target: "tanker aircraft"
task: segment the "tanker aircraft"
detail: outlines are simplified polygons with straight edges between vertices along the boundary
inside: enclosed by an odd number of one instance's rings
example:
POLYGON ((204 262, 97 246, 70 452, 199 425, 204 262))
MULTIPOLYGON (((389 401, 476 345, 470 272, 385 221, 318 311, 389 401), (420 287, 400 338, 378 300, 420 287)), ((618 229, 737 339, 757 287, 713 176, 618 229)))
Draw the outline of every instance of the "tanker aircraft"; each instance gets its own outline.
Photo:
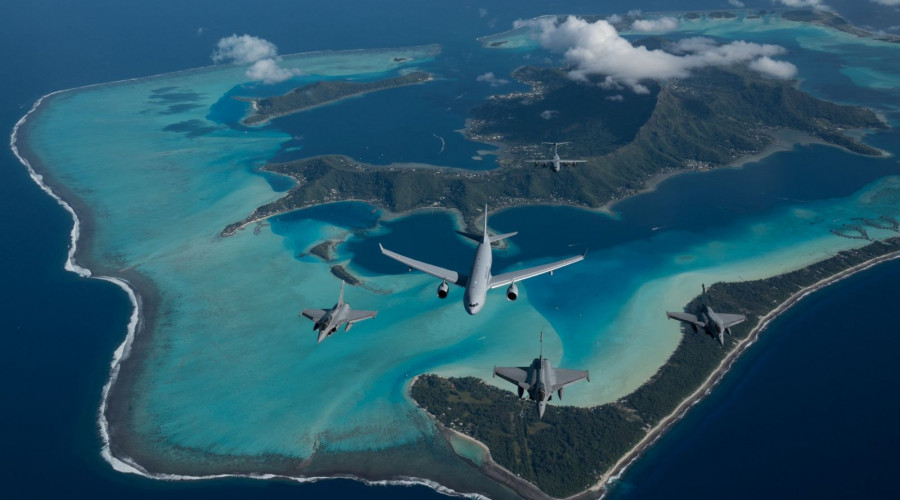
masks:
POLYGON ((442 280, 437 290, 438 297, 442 299, 447 298, 450 283, 464 288, 464 307, 471 316, 478 313, 485 304, 487 290, 509 285, 506 294, 508 300, 515 301, 519 294, 516 282, 546 273, 552 274, 554 270, 583 260, 584 255, 574 256, 560 261, 493 276, 491 274, 492 257, 491 244, 515 235, 517 232, 508 233, 494 236, 489 236, 487 228, 487 206, 485 206, 485 215, 484 230, 482 235, 456 231, 461 235, 478 242, 474 259, 468 275, 409 258, 386 249, 380 243, 379 246, 383 254, 414 269, 424 272, 442 280))
POLYGON ((560 172, 561 165, 570 166, 575 166, 579 163, 586 163, 586 160, 579 160, 561 159, 558 153, 558 146, 569 144, 568 142, 546 142, 542 144, 553 145, 553 159, 545 159, 533 160, 535 166, 551 166, 554 172, 560 172))

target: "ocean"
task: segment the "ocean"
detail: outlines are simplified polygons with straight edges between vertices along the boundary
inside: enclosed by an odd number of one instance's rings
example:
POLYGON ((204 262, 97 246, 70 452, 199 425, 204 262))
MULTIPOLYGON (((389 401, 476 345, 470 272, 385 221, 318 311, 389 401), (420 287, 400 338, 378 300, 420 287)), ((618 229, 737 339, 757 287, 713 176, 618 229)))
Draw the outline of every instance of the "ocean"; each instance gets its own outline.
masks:
MULTIPOLYGON (((891 317, 866 311, 897 292, 884 293, 899 270, 890 263, 814 295, 777 322, 712 395, 624 476, 616 496, 663 497, 684 482, 693 496, 734 495, 734 484, 773 485, 759 477, 778 477, 780 491, 810 491, 810 479, 828 463, 842 464, 816 496, 837 496, 835 492, 890 492, 890 482, 882 472, 898 462, 889 454, 897 435, 873 433, 891 411, 887 385, 879 388, 872 380, 897 380, 889 368, 891 317), (760 458, 752 469, 737 466, 717 481, 684 481, 692 471, 674 468, 680 464, 702 464, 702 457, 724 457, 720 444, 729 437, 711 440, 706 430, 722 414, 725 429, 743 429, 757 421, 813 422, 811 436, 791 463, 808 461, 803 474, 780 474, 789 464, 760 458), (811 345, 823 348, 821 356, 840 366, 841 379, 798 375, 821 374, 832 367, 812 366, 797 375, 793 391, 771 395, 775 400, 739 407, 736 403, 775 386, 811 345), (821 332, 803 343, 767 345, 795 330, 821 332), (846 307, 855 322, 840 329, 822 313, 846 307), (792 418, 782 419, 781 410, 797 400, 797 391, 807 396, 792 418), (859 351, 824 341, 846 341, 852 329, 859 351), (841 429, 835 425, 856 418, 870 424, 841 429), (825 440, 826 430, 838 428, 846 439, 825 440), (815 315, 805 323, 788 323, 795 315, 815 315), (860 400, 873 401, 870 413, 860 413, 860 400), (872 461, 840 459, 863 454, 873 457, 872 461), (885 367, 883 373, 862 371, 871 366, 885 367), (830 301, 823 311, 816 301, 830 301), (835 392, 847 397, 835 402, 835 392)), ((12 497, 57 497, 75 490, 97 497, 174 495, 215 497, 356 495, 417 498, 438 495, 425 487, 366 487, 353 481, 333 480, 304 485, 231 479, 194 482, 159 482, 115 472, 100 458, 96 414, 111 355, 124 336, 131 305, 118 288, 106 282, 81 279, 62 270, 71 226, 70 216, 35 186, 9 151, 3 153, 3 181, 0 185, 4 261, 8 263, 2 291, 4 395, 18 410, 3 413, 7 490, 12 497), (48 465, 56 479, 47 482, 48 465)), ((597 4, 529 2, 508 13, 501 3, 465 6, 375 7, 348 12, 339 1, 310 12, 289 2, 269 3, 260 11, 240 2, 143 5, 101 1, 76 6, 62 3, 8 6, 0 37, 5 57, 16 70, 4 81, 0 117, 9 130, 38 97, 54 90, 208 65, 213 42, 224 35, 248 32, 277 42, 281 52, 423 45, 439 41, 450 51, 473 44, 472 36, 503 30, 516 18, 552 12, 596 12, 597 4), (340 18, 340 29, 320 20, 340 18)), ((688 253, 710 256, 690 247, 690 241, 722 233, 726 241, 743 239, 746 234, 728 224, 738 218, 743 228, 786 227, 800 200, 828 214, 852 212, 857 193, 898 169, 896 163, 863 160, 813 145, 742 170, 716 172, 695 183, 687 176, 669 180, 655 193, 619 205, 620 223, 577 210, 523 208, 506 211, 490 219, 495 230, 521 230, 510 252, 497 257, 498 269, 522 260, 590 247, 597 284, 612 281, 637 290, 640 276, 617 275, 602 265, 604 257, 628 267, 658 262, 660 256, 688 253), (588 238, 571 239, 572 228, 588 220, 593 230, 588 238), (701 192, 718 192, 712 213, 701 192), (755 188, 728 193, 734 183, 755 188), (668 225, 668 236, 653 236, 668 225)), ((448 266, 470 247, 451 235, 452 220, 432 213, 381 223, 384 239, 413 253, 443 250, 448 266), (413 243, 402 234, 416 230, 434 237, 413 243)), ((297 229, 308 217, 287 215, 272 224, 280 244, 304 251, 291 235, 333 225, 357 232, 374 226, 355 227, 340 210, 308 218, 322 222, 297 229)), ((526 298, 564 336, 574 337, 547 281, 531 287, 526 298)), ((767 448, 750 439, 729 448, 738 464, 748 448, 761 458, 800 433, 796 425, 779 430, 768 426, 756 433, 773 438, 767 448)), ((353 236, 344 251, 353 254, 353 267, 364 274, 400 271, 381 261, 367 260, 375 240, 353 236)), ((464 340, 426 364, 414 359, 389 376, 403 378, 403 371, 449 364, 458 354, 474 350, 472 340, 464 340)), ((375 141, 386 149, 368 158, 361 148, 353 152, 369 162, 401 153, 402 141, 388 136, 375 141)), ((427 161, 438 143, 427 130, 413 142, 422 146, 409 161, 427 161)), ((836 84, 809 90, 840 101, 856 99, 836 84)), ((896 144, 896 133, 879 134, 869 142, 889 150, 896 144)), ((488 361, 477 356, 459 369, 463 373, 488 361)), ((577 275, 552 277, 578 290, 577 275)), ((647 2, 645 11, 675 8, 671 4, 647 2)), ((697 9, 719 7, 720 2, 700 2, 684 6, 697 9)), ((369 113, 379 114, 388 104, 377 99, 369 113)), ((496 294, 488 307, 510 309, 496 294)), ((876 103, 885 96, 875 89, 865 97, 876 103)), ((421 294, 435 301, 430 280, 421 294)), ((698 470, 716 478, 715 467, 698 466, 698 470)), ((605 6, 612 14, 633 5, 605 6)), ((450 304, 448 314, 461 314, 460 304, 450 304)))

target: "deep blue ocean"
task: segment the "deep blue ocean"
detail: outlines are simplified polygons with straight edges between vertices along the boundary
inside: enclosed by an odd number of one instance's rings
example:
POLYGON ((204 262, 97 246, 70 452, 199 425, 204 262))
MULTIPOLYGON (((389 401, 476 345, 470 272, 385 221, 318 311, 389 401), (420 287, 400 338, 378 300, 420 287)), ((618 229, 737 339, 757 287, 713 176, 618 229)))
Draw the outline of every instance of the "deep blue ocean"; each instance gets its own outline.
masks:
MULTIPOLYGON (((891 474, 900 464, 895 451, 900 441, 892 419, 900 407, 895 388, 900 375, 894 361, 900 346, 894 313, 900 292, 900 263, 891 263, 851 278, 808 298, 777 321, 710 395, 626 473, 613 493, 614 498, 811 497, 897 497, 900 491, 891 474)), ((168 483, 116 473, 101 458, 96 421, 101 389, 107 379, 112 351, 123 341, 131 305, 120 289, 106 282, 82 279, 63 270, 71 226, 70 216, 35 186, 9 149, 0 152, 0 255, 5 271, 0 279, 0 318, 3 413, 0 417, 4 498, 51 498, 76 495, 95 498, 154 497, 188 498, 305 497, 425 498, 442 496, 425 487, 367 487, 354 481, 332 480, 309 484, 235 479, 168 483)), ((130 1, 90 0, 76 3, 61 1, 7 2, 0 13, 0 52, 6 65, 0 84, 0 128, 8 132, 39 96, 55 90, 208 65, 215 40, 233 33, 250 33, 276 42, 281 52, 447 43, 472 44, 472 32, 485 35, 507 28, 513 20, 548 13, 616 13, 635 8, 634 2, 517 2, 512 12, 508 2, 490 1, 467 4, 433 1, 327 2, 312 8, 297 2, 196 1, 139 3, 130 1)), ((769 182, 770 197, 740 201, 750 212, 762 212, 809 188, 811 197, 844 196, 864 185, 867 178, 823 177, 819 183, 797 184, 803 172, 786 172, 778 182, 750 170, 722 172, 747 181, 769 182)), ((664 224, 688 224, 682 220, 665 220, 667 212, 657 209, 681 194, 673 187, 622 206, 622 211, 664 224)), ((847 1, 828 3, 863 24, 883 28, 900 23, 900 15, 888 9, 873 11, 847 1)), ((643 11, 726 8, 727 2, 700 0, 676 4, 655 0, 640 3, 643 11)), ((647 222, 616 226, 623 233, 606 237, 617 242, 643 237, 632 228, 647 226, 647 222)), ((771 2, 746 2, 749 7, 771 8, 771 2)), ((500 215, 494 227, 504 230, 508 224, 500 215)), ((524 231, 519 238, 539 238, 524 231)), ((700 224, 716 225, 714 218, 700 224)))

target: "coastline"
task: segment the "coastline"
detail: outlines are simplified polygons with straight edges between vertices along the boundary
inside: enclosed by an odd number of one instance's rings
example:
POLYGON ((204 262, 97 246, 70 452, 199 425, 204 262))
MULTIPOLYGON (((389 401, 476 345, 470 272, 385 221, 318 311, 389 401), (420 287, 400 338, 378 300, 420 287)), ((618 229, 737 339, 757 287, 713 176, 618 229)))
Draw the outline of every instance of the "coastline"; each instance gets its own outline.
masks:
MULTIPOLYGON (((115 390, 122 390, 128 374, 120 374, 123 363, 130 358, 136 339, 146 342, 148 333, 146 320, 153 317, 152 291, 147 289, 153 283, 141 283, 139 271, 132 271, 136 276, 131 276, 127 272, 121 277, 101 275, 104 271, 92 266, 79 264, 79 257, 84 258, 85 252, 89 253, 91 234, 91 218, 88 207, 82 207, 78 200, 74 200, 67 194, 64 186, 53 186, 52 178, 38 172, 25 158, 27 154, 20 155, 16 145, 16 138, 19 128, 32 113, 36 111, 44 99, 69 90, 61 90, 41 97, 34 105, 30 111, 17 122, 10 139, 10 145, 19 161, 25 165, 32 179, 39 187, 57 201, 73 218, 73 226, 70 236, 71 240, 68 257, 65 263, 65 269, 75 273, 82 277, 92 277, 113 283, 123 289, 131 302, 133 308, 127 328, 126 338, 114 353, 110 365, 110 376, 103 389, 98 418, 98 425, 104 444, 101 455, 117 471, 135 474, 156 479, 169 480, 197 480, 230 477, 243 477, 257 479, 279 479, 302 483, 337 477, 350 478, 369 485, 400 485, 415 484, 424 485, 446 494, 475 498, 484 498, 477 494, 470 495, 460 494, 433 481, 426 479, 410 478, 410 480, 372 480, 350 475, 325 476, 304 478, 278 474, 218 474, 199 476, 151 473, 146 470, 129 457, 116 454, 110 447, 109 423, 106 414, 110 399, 115 399, 115 390)), ((693 402, 682 408, 689 400, 684 401, 672 415, 674 419, 658 430, 658 435, 641 448, 632 451, 630 460, 622 464, 617 474, 610 476, 605 484, 615 481, 631 464, 695 404, 703 398, 728 371, 734 362, 765 329, 770 322, 807 295, 838 281, 898 256, 894 255, 835 279, 835 277, 850 269, 822 281, 832 280, 794 300, 794 296, 779 306, 792 302, 768 320, 765 325, 756 327, 751 333, 733 352, 740 351, 727 366, 720 366, 710 377, 721 371, 717 379, 704 382, 704 386, 708 386, 705 392, 700 393, 693 402), (675 415, 679 410, 683 412, 679 415, 675 415)), ((546 206, 567 206, 592 211, 604 212, 614 217, 616 213, 608 208, 617 203, 654 190, 662 182, 671 177, 684 173, 696 171, 686 169, 659 174, 649 179, 642 190, 626 197, 606 204, 599 209, 564 203, 529 203, 499 207, 496 212, 525 205, 546 206)), ((386 211, 390 217, 397 218, 424 210, 449 210, 462 229, 465 225, 459 210, 438 207, 412 209, 396 213, 386 211)), ((792 149, 789 147, 745 156, 729 166, 740 167, 766 157, 777 152, 792 149)), ((451 429, 446 430, 475 443, 487 450, 483 443, 451 429)), ((161 75, 153 75, 121 81, 117 83, 153 78, 161 75)), ((418 168, 444 168, 425 165, 409 165, 418 168)), ((273 214, 257 220, 264 220, 279 214, 273 214)), ((317 51, 306 54, 315 54, 332 51, 317 51)), ((78 88, 98 86, 108 84, 96 84, 78 88)), ((350 201, 373 202, 362 200, 340 200, 350 201)), ((123 275, 121 270, 112 274, 123 275)), ((217 66, 209 66, 201 69, 209 69, 217 66)), ((406 166, 397 164, 388 167, 406 166)), ((490 461, 495 467, 500 466, 490 461)), ((183 70, 188 72, 197 70, 183 70)), ((319 204, 312 204, 304 208, 319 204)), ((359 49, 363 51, 371 49, 359 49)), ((487 460, 491 460, 489 454, 487 460)))
POLYGON ((759 337, 773 321, 807 296, 853 275, 871 268, 879 264, 900 258, 900 249, 896 251, 873 258, 848 268, 797 291, 762 317, 746 337, 737 344, 726 356, 719 365, 699 387, 679 404, 672 412, 658 423, 598 481, 589 491, 605 490, 605 485, 613 482, 620 478, 624 471, 660 438, 669 428, 683 417, 692 407, 703 399, 722 379, 730 370, 735 362, 759 337))

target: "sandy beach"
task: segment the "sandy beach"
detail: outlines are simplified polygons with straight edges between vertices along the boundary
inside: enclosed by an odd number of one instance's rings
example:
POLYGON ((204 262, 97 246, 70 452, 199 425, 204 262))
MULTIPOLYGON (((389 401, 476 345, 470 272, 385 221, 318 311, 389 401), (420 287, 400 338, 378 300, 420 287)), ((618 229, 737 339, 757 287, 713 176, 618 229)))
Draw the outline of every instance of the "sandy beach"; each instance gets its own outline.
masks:
POLYGON ((857 273, 871 268, 881 263, 900 258, 900 250, 865 261, 821 280, 816 283, 798 291, 761 318, 745 339, 738 343, 732 351, 728 353, 719 365, 699 387, 679 404, 672 413, 663 419, 655 426, 600 479, 589 491, 602 491, 606 484, 614 481, 645 451, 657 441, 671 426, 685 415, 692 407, 706 396, 719 382, 748 347, 753 344, 774 320, 802 299, 819 290, 857 273))

